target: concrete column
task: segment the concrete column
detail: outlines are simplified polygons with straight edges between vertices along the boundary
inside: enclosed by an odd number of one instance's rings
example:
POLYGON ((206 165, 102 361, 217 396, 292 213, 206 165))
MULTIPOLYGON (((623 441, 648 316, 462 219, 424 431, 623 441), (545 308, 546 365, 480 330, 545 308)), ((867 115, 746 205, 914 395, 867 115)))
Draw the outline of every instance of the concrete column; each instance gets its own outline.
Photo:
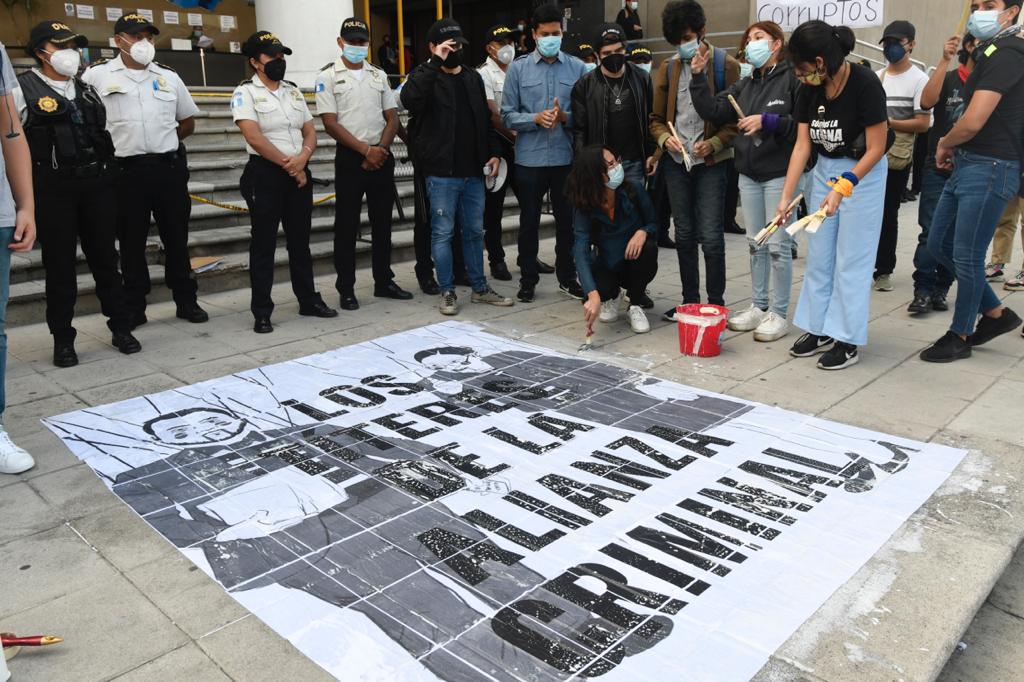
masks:
POLYGON ((335 60, 339 53, 336 41, 344 19, 354 16, 352 0, 304 0, 300 3, 293 0, 256 0, 256 15, 257 29, 271 31, 294 52, 288 59, 287 79, 295 82, 301 87, 312 87, 317 72, 326 64, 335 60))

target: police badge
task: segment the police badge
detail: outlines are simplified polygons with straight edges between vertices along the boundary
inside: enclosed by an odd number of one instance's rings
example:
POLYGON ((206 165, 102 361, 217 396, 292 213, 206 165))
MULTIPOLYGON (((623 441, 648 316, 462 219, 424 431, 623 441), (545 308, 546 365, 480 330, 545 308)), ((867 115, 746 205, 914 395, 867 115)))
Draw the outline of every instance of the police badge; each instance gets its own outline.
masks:
POLYGON ((58 102, 53 98, 49 96, 44 96, 37 101, 37 107, 42 111, 46 113, 52 113, 58 109, 58 102))

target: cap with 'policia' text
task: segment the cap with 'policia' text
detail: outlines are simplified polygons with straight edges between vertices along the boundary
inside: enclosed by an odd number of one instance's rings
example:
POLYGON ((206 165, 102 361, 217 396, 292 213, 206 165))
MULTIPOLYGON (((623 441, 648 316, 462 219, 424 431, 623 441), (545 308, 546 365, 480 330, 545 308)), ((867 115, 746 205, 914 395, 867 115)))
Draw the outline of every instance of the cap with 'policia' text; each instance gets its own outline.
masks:
POLYGON ((362 20, 355 17, 351 17, 343 21, 340 30, 340 37, 349 40, 369 40, 370 37, 368 25, 362 20))
POLYGON ((504 40, 513 40, 516 31, 509 26, 504 24, 499 24, 491 27, 485 34, 485 43, 494 42, 500 42, 504 40))
POLYGON ((114 34, 121 33, 133 34, 144 30, 150 32, 154 35, 158 35, 160 31, 150 20, 138 13, 130 13, 122 16, 115 22, 114 29, 114 34))
POLYGON ((46 42, 51 42, 63 48, 69 47, 72 43, 77 48, 88 47, 88 38, 72 30, 68 25, 56 20, 46 20, 33 27, 27 44, 27 50, 30 55, 39 47, 46 42))
POLYGON ((293 51, 282 44, 280 40, 273 33, 266 31, 258 31, 250 36, 245 42, 242 47, 242 54, 253 59, 257 58, 260 54, 264 54, 268 56, 275 57, 280 54, 291 55, 293 51))

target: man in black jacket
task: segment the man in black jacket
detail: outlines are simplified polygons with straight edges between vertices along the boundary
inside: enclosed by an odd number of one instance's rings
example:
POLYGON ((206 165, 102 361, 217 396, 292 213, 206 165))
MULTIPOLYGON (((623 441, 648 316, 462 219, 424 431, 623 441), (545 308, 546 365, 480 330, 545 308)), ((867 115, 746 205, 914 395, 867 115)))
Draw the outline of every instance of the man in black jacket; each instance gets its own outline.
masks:
POLYGON ((627 62, 625 37, 621 26, 611 23, 599 25, 594 39, 600 66, 577 81, 572 91, 572 110, 578 114, 573 118, 573 140, 576 153, 589 144, 605 144, 621 157, 626 178, 641 186, 645 184, 645 174, 653 174, 655 145, 648 132, 648 124, 653 95, 650 76, 635 65, 627 62))
POLYGON ((483 219, 485 192, 484 173, 493 178, 497 175, 501 145, 493 126, 482 79, 475 70, 463 68, 464 47, 467 43, 459 24, 452 19, 442 19, 430 27, 427 38, 432 57, 412 72, 402 90, 401 100, 411 114, 410 129, 417 165, 425 177, 431 224, 431 250, 441 292, 440 312, 445 315, 455 315, 458 311, 452 262, 452 241, 456 220, 461 228, 464 259, 473 292, 472 302, 511 307, 513 301, 494 292, 488 284, 483 267, 483 219))

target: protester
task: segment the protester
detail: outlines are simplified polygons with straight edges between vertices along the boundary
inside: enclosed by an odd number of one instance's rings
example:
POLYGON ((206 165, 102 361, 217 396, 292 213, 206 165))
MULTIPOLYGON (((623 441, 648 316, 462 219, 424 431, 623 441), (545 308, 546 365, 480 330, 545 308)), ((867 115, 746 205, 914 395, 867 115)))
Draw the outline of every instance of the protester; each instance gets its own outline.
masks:
POLYGON ((165 280, 176 304, 176 316, 193 323, 208 322, 208 315, 197 303, 197 285, 191 268, 188 250, 188 232, 191 204, 188 194, 188 168, 182 141, 194 132, 196 116, 199 110, 181 79, 174 71, 154 61, 155 51, 153 41, 159 30, 141 14, 131 13, 120 17, 114 24, 114 40, 120 54, 112 60, 96 62, 82 75, 82 80, 96 89, 102 99, 121 172, 117 186, 118 195, 117 230, 125 292, 133 328, 146 323, 146 298, 152 288, 146 255, 151 216, 155 218, 163 248, 165 280))
POLYGON ((893 290, 891 278, 895 268, 899 223, 899 211, 907 185, 913 158, 916 136, 927 132, 930 125, 930 114, 921 104, 921 95, 929 78, 923 71, 911 62, 911 55, 916 44, 916 29, 909 21, 893 21, 884 30, 881 42, 888 66, 877 72, 886 91, 889 126, 895 133, 895 141, 888 153, 888 170, 881 236, 879 242, 874 275, 875 290, 886 292, 893 290))
POLYGON ((525 19, 518 19, 516 23, 516 30, 514 38, 514 43, 516 50, 516 58, 529 54, 533 48, 531 44, 527 23, 525 19))
MULTIPOLYGON (((683 304, 699 303, 701 298, 698 244, 704 254, 707 302, 724 306, 725 281, 724 201, 726 188, 726 169, 723 162, 733 155, 732 142, 737 133, 734 125, 718 126, 701 118, 692 104, 690 85, 695 78, 706 79, 712 96, 739 80, 739 62, 704 40, 706 29, 706 17, 702 6, 693 0, 673 0, 665 6, 662 17, 664 38, 676 48, 677 54, 660 65, 654 79, 654 96, 650 130, 659 147, 670 154, 660 160, 675 225, 675 239, 681 279, 683 304), (670 132, 669 123, 673 124, 679 135, 678 139, 670 132)), ((662 318, 672 322, 676 311, 673 306, 662 318)))
POLYGON ((26 253, 32 249, 36 234, 32 180, 32 164, 30 152, 11 93, 16 87, 16 78, 4 45, 0 43, 0 147, 0 474, 19 474, 36 466, 31 455, 13 442, 4 425, 6 360, 7 351, 6 312, 10 291, 11 253, 26 253))
POLYGON ((572 110, 577 112, 573 119, 573 134, 574 148, 577 154, 585 147, 596 144, 610 147, 621 160, 627 178, 634 184, 643 186, 647 175, 651 175, 655 167, 655 147, 648 130, 653 95, 651 81, 647 74, 627 61, 624 35, 620 26, 611 22, 597 27, 594 40, 601 63, 600 69, 586 75, 575 83, 571 93, 572 110))
POLYGON ((27 43, 27 53, 36 60, 36 67, 19 75, 20 88, 13 92, 32 157, 33 182, 38 232, 45 272, 46 320, 54 342, 53 362, 56 367, 69 367, 79 364, 75 344, 77 333, 72 323, 77 296, 77 251, 79 240, 96 284, 96 294, 111 333, 111 344, 124 354, 138 353, 142 345, 131 335, 131 316, 127 308, 115 243, 115 226, 117 205, 116 170, 113 142, 105 127, 106 111, 96 91, 78 78, 81 50, 89 40, 58 20, 46 20, 33 27, 27 43))
POLYGON ((641 47, 633 47, 628 54, 628 61, 638 67, 649 75, 652 73, 653 57, 649 48, 641 47))
POLYGON ((628 42, 631 43, 643 39, 643 31, 640 19, 638 14, 639 6, 639 2, 635 0, 627 0, 617 15, 615 21, 622 29, 628 42))
POLYGON ((953 274, 937 261, 928 248, 928 238, 936 206, 951 172, 935 165, 935 154, 939 140, 949 132, 963 103, 964 86, 974 63, 970 56, 974 47, 974 38, 968 35, 961 41, 957 35, 946 41, 942 55, 921 95, 921 107, 933 111, 933 124, 928 136, 928 148, 924 163, 918 210, 918 221, 921 228, 914 257, 914 297, 908 308, 908 313, 915 314, 948 310, 947 296, 954 279, 953 274), (959 67, 949 72, 949 65, 954 57, 958 57, 959 67))
POLYGON ((765 244, 757 245, 756 238, 761 229, 775 217, 775 209, 782 195, 797 130, 794 109, 799 84, 786 57, 784 34, 780 26, 772 22, 757 22, 747 29, 740 44, 746 59, 755 68, 751 76, 737 82, 712 99, 706 79, 694 79, 690 88, 694 106, 701 117, 719 125, 736 123, 741 133, 733 141, 750 256, 752 287, 752 306, 729 317, 728 325, 734 331, 753 331, 754 340, 765 342, 777 340, 788 333, 787 317, 792 283, 792 239, 781 226, 765 244), (730 102, 732 96, 746 116, 741 119, 730 102))
POLYGON ((1019 327, 1021 319, 1001 302, 985 279, 985 256, 1000 216, 1020 189, 1021 142, 1024 123, 1024 43, 1017 36, 1021 0, 986 0, 986 9, 975 9, 968 23, 968 31, 978 40, 973 54, 977 64, 965 84, 965 108, 959 120, 939 142, 936 152, 937 166, 953 170, 936 208, 928 240, 929 249, 947 269, 955 272, 958 285, 951 330, 919 355, 926 362, 949 362, 970 357, 972 349, 1019 327))
POLYGON ((372 233, 371 254, 375 297, 409 301, 413 295, 396 285, 391 267, 392 245, 392 218, 395 198, 394 183, 395 161, 390 149, 398 130, 397 101, 384 72, 366 61, 369 42, 369 29, 362 20, 352 17, 343 21, 337 42, 343 52, 336 61, 318 74, 315 83, 317 109, 327 133, 336 141, 335 170, 337 192, 334 228, 334 262, 337 275, 336 284, 342 309, 351 311, 360 308, 354 292, 356 280, 356 243, 364 197, 372 233))
POLYGON ((518 242, 521 277, 517 298, 523 302, 533 302, 539 277, 537 258, 539 243, 539 225, 544 196, 549 192, 556 225, 556 274, 561 292, 582 301, 583 293, 577 280, 572 255, 573 226, 571 208, 565 196, 565 185, 573 159, 571 89, 584 73, 583 62, 562 51, 562 12, 552 4, 538 5, 533 17, 533 33, 537 48, 525 58, 514 61, 508 69, 502 103, 502 118, 507 127, 517 132, 515 153, 517 189, 520 206, 520 228, 518 242))
MULTIPOLYGON (((1021 202, 1019 197, 1011 199, 997 225, 992 244, 992 258, 986 268, 986 279, 990 282, 996 282, 1003 281, 1006 277, 1005 269, 1013 262, 1013 244, 1021 218, 1021 202)), ((1009 290, 1024 289, 1024 269, 1004 282, 1004 289, 1009 290)), ((1021 231, 1022 247, 1024 247, 1024 231, 1021 231)))
POLYGON ((390 35, 384 35, 381 40, 381 44, 377 52, 377 56, 379 68, 389 75, 397 75, 399 71, 397 60, 397 53, 392 44, 390 35))
POLYGON ((867 343, 871 276, 880 233, 886 174, 887 118, 885 92, 877 76, 867 68, 845 61, 855 45, 855 35, 847 26, 833 27, 821 21, 810 21, 799 26, 790 37, 789 50, 796 77, 802 82, 795 105, 798 133, 777 212, 787 218, 790 204, 814 149, 819 153, 811 181, 809 206, 822 208, 828 217, 808 239, 807 267, 793 324, 806 331, 789 350, 794 357, 809 357, 824 353, 816 366, 826 370, 839 370, 858 363, 858 347, 867 343))
POLYGON ((440 313, 454 316, 458 311, 452 263, 452 240, 457 220, 462 232, 463 253, 473 292, 472 302, 511 307, 513 301, 496 293, 488 284, 483 269, 484 172, 493 177, 497 175, 501 148, 491 121, 482 79, 476 71, 463 67, 465 39, 460 25, 451 18, 436 21, 429 29, 427 38, 432 57, 413 71, 401 92, 402 103, 417 119, 416 127, 411 131, 418 163, 424 176, 430 209, 432 255, 441 292, 440 313))
POLYGON ((502 151, 501 155, 508 167, 508 178, 497 190, 488 192, 485 201, 484 224, 484 238, 491 276, 498 281, 512 281, 512 276, 507 267, 502 240, 502 223, 505 201, 509 187, 514 183, 515 151, 516 132, 503 124, 500 110, 508 67, 515 58, 515 50, 512 39, 515 33, 512 28, 503 24, 498 24, 490 28, 485 35, 485 49, 488 55, 484 63, 477 69, 483 81, 491 116, 492 125, 499 135, 502 151))
POLYGON ((574 256, 584 292, 584 317, 589 326, 597 319, 605 323, 614 322, 619 317, 618 300, 620 289, 625 289, 630 302, 627 313, 631 329, 636 333, 650 332, 649 322, 641 306, 636 304, 657 273, 658 264, 656 239, 657 219, 653 205, 642 184, 628 179, 622 162, 609 147, 595 143, 579 151, 568 180, 567 193, 575 211, 574 225, 575 241, 574 256))

